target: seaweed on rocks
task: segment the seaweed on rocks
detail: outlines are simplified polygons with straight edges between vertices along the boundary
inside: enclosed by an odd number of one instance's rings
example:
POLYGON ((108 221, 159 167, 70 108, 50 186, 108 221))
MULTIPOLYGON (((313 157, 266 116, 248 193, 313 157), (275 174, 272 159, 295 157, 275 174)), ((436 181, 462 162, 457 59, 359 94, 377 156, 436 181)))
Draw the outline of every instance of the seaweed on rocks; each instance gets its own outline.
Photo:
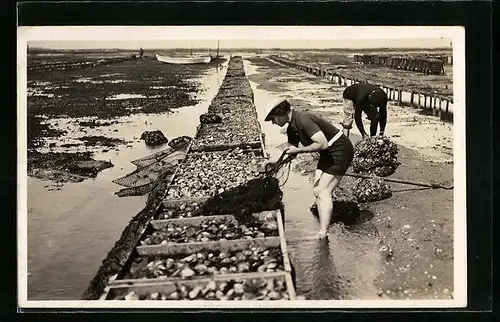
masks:
POLYGON ((40 147, 44 145, 43 137, 58 137, 66 134, 67 131, 56 129, 51 128, 48 124, 42 123, 44 121, 41 117, 29 114, 27 116, 27 145, 28 149, 34 149, 40 147))
POLYGON ((56 153, 52 152, 46 153, 42 153, 35 151, 30 151, 28 154, 28 172, 35 175, 38 169, 44 169, 54 171, 68 172, 72 174, 95 178, 100 171, 113 166, 112 162, 106 161, 93 160, 90 152, 64 153, 56 153))
POLYGON ((164 144, 168 142, 168 140, 160 130, 156 130, 154 131, 146 131, 142 133, 140 138, 146 142, 144 143, 148 146, 152 146, 152 147, 164 144))
POLYGON ((85 137, 80 137, 79 140, 83 141, 85 146, 99 146, 112 147, 117 145, 127 143, 123 140, 118 138, 113 138, 102 136, 83 136, 85 137))

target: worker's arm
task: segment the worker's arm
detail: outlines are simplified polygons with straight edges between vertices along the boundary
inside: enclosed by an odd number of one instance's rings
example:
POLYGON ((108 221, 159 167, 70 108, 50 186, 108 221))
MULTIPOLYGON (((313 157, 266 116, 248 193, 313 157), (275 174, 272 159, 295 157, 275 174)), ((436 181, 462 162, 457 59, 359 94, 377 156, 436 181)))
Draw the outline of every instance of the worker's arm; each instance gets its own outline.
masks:
POLYGON ((384 135, 386 125, 387 121, 387 104, 384 104, 384 105, 380 107, 379 112, 380 131, 380 135, 384 135))
POLYGON ((313 141, 313 143, 307 146, 298 148, 296 147, 290 147, 284 151, 288 154, 308 153, 317 152, 328 149, 328 141, 322 131, 319 131, 314 134, 310 137, 313 141))
POLYGON ((354 115, 356 125, 357 125, 359 131, 364 139, 364 138, 368 137, 368 134, 365 132, 362 120, 361 118, 362 114, 362 110, 360 107, 356 107, 354 115))
MULTIPOLYGON (((300 142, 297 133, 291 128, 293 127, 288 126, 286 130, 287 140, 287 147, 285 147, 284 151, 286 151, 291 148, 296 148, 298 147, 300 142)), ((262 165, 263 169, 266 169, 268 166, 276 164, 278 160, 279 156, 275 158, 269 159, 264 161, 262 165)), ((293 159, 297 156, 289 154, 289 157, 293 159)))
POLYGON ((344 118, 342 123, 343 129, 343 134, 348 137, 349 137, 349 131, 352 127, 354 112, 354 106, 353 101, 348 99, 344 99, 343 102, 343 106, 344 118))

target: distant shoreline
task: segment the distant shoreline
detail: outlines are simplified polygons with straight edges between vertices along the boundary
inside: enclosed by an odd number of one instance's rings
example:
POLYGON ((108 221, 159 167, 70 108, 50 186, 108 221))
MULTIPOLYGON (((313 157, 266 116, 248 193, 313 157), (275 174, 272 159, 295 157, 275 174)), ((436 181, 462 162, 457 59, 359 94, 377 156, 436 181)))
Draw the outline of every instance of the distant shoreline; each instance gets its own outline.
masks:
MULTIPOLYGON (((333 50, 337 52, 355 52, 390 51, 419 52, 447 52, 452 53, 452 47, 446 47, 426 48, 422 47, 408 48, 400 47, 402 48, 394 47, 375 47, 371 48, 326 48, 322 49, 296 48, 286 48, 282 49, 278 48, 268 48, 264 49, 258 48, 219 48, 223 52, 246 52, 244 51, 259 53, 270 53, 278 51, 299 52, 309 51, 320 52, 329 52, 333 50)), ((127 49, 127 48, 112 48, 74 49, 60 49, 37 47, 28 47, 29 52, 125 52, 138 51, 139 48, 134 49, 134 48, 127 49)), ((154 51, 169 52, 173 51, 180 52, 187 52, 191 51, 191 48, 145 48, 144 51, 154 51)), ((208 48, 193 48, 192 51, 201 51, 206 52, 208 48)))

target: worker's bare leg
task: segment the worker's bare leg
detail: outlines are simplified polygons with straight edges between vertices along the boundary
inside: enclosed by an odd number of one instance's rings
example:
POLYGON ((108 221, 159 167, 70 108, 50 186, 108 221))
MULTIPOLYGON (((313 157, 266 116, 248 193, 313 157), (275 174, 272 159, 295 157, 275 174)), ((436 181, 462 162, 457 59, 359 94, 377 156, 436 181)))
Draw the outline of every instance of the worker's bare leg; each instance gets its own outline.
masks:
POLYGON ((317 198, 318 205, 318 209, 320 221, 320 230, 319 234, 320 236, 325 238, 332 214, 333 209, 332 194, 334 189, 340 181, 343 175, 332 175, 327 173, 323 173, 320 178, 318 185, 314 189, 314 193, 317 198))
MULTIPOLYGON (((315 175, 313 183, 313 192, 314 192, 319 183, 319 181, 323 173, 323 171, 318 169, 315 170, 315 175)), ((311 207, 317 206, 318 202, 318 199, 315 193, 314 195, 314 201, 311 207)))
POLYGON ((377 132, 378 124, 379 120, 378 119, 378 115, 374 116, 373 116, 372 120, 371 118, 370 131, 370 136, 376 136, 377 132))

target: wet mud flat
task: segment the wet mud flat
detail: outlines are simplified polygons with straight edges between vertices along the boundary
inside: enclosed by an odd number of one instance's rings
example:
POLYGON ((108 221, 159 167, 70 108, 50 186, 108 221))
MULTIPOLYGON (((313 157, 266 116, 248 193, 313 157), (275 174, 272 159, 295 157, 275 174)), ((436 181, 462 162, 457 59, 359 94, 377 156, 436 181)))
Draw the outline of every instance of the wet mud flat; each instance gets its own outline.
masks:
MULTIPOLYGON (((170 112, 180 107, 196 105, 199 89, 197 78, 214 66, 180 66, 163 64, 153 59, 132 59, 105 65, 47 72, 29 72, 27 81, 28 159, 36 158, 29 165, 29 173, 41 178, 54 179, 61 181, 74 175, 86 176, 85 168, 92 162, 96 165, 91 172, 106 169, 101 165, 108 164, 103 160, 93 160, 91 155, 86 154, 86 164, 69 161, 76 158, 81 161, 81 155, 71 155, 76 152, 105 152, 109 150, 128 146, 133 142, 119 137, 115 134, 127 119, 135 115, 161 114, 170 112), (61 162, 68 162, 67 166, 54 168, 61 162), (40 153, 53 152, 41 157, 40 153)), ((101 59, 127 58, 130 52, 79 52, 35 51, 28 54, 28 66, 33 67, 54 64, 72 64, 79 61, 93 61, 101 59)))
MULTIPOLYGON (((309 53, 305 54, 299 53, 281 55, 279 56, 291 61, 326 70, 330 72, 337 73, 349 79, 355 79, 389 87, 402 88, 409 92, 420 92, 427 93, 439 96, 451 101, 453 100, 453 80, 452 65, 444 65, 444 75, 429 75, 419 72, 405 70, 401 70, 380 66, 373 64, 362 64, 354 60, 354 54, 344 53, 309 53)), ((420 54, 410 53, 405 54, 409 57, 418 57, 420 54)))
MULTIPOLYGON (((309 246, 318 248, 316 253, 301 250, 304 243, 290 243, 291 260, 314 261, 313 254, 322 254, 335 269, 331 276, 331 285, 315 285, 312 275, 318 276, 319 272, 332 272, 323 261, 315 261, 325 265, 322 270, 309 269, 297 271, 298 281, 303 277, 309 281, 297 286, 297 292, 304 291, 314 297, 328 296, 339 299, 447 299, 453 298, 453 190, 431 189, 388 182, 393 193, 389 199, 360 204, 362 215, 355 224, 335 220, 330 229, 330 246, 320 247, 311 242, 309 246)), ((399 145, 398 161, 402 163, 391 177, 424 182, 430 181, 451 184, 453 180, 453 165, 452 144, 452 127, 431 116, 420 114, 418 110, 399 106, 394 102, 389 102, 389 117, 386 134, 399 145), (418 132, 427 135, 413 135, 418 132), (443 147, 435 148, 443 142, 443 147)), ((296 69, 277 64, 265 58, 255 58, 248 59, 256 69, 256 73, 248 76, 250 80, 256 83, 259 90, 281 97, 288 97, 297 110, 309 110, 329 119, 338 128, 342 120, 342 92, 345 87, 296 69)), ((302 216, 311 216, 304 202, 294 202, 301 193, 301 177, 312 182, 317 161, 311 156, 304 155, 297 158, 292 165, 295 175, 288 184, 289 199, 285 201, 288 217, 292 217, 290 208, 299 208, 296 220, 303 220, 307 226, 312 221, 302 216)), ((357 179, 345 176, 334 193, 334 200, 355 184, 357 179)), ((356 142, 360 139, 355 129, 351 132, 351 141, 356 142)), ((293 228, 293 234, 300 235, 304 227, 293 228)), ((308 61, 313 62, 315 56, 309 56, 308 61)))

